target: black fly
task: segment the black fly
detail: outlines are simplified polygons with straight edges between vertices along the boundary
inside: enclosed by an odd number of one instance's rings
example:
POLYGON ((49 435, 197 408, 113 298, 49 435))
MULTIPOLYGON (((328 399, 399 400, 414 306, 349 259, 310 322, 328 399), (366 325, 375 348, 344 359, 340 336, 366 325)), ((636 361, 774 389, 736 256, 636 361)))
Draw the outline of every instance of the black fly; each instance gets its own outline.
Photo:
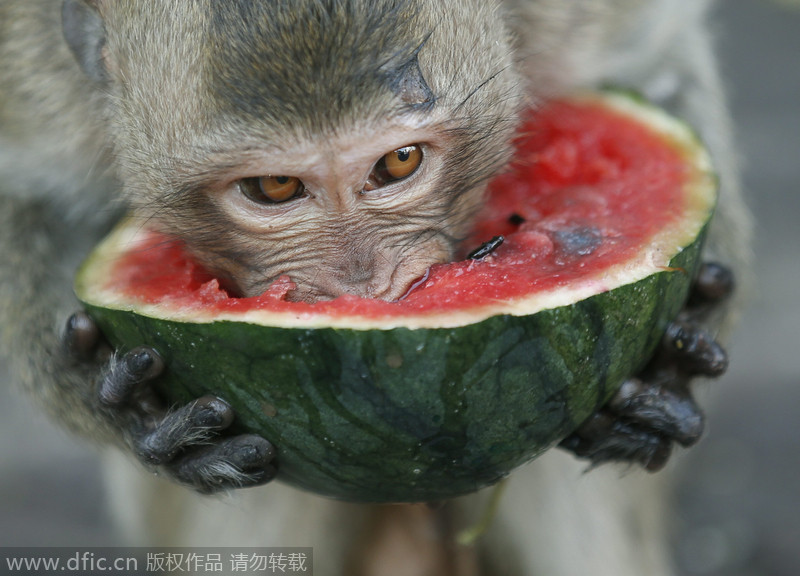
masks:
POLYGON ((482 244, 477 248, 468 254, 467 259, 477 260, 481 260, 497 249, 504 241, 504 236, 495 236, 490 240, 482 244))

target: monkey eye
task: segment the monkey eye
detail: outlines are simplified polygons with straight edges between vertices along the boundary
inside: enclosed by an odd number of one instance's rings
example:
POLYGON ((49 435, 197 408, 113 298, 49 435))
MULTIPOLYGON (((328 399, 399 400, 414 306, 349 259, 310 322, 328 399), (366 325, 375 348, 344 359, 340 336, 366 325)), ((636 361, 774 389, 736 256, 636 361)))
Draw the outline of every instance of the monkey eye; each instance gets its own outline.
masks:
POLYGON ((303 183, 297 177, 281 176, 272 176, 268 176, 245 178, 239 181, 239 185, 240 189, 245 196, 253 201, 264 204, 281 203, 300 197, 305 190, 303 183))
POLYGON ((403 179, 414 173, 420 165, 422 161, 423 154, 420 146, 416 145, 409 145, 395 150, 383 156, 375 165, 369 177, 365 186, 365 190, 370 191, 403 179))

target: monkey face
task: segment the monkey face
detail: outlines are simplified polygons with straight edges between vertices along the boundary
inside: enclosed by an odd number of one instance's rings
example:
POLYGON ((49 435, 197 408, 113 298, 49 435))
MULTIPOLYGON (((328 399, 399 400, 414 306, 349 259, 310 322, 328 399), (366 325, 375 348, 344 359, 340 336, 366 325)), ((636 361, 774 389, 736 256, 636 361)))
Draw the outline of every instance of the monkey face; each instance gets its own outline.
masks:
POLYGON ((434 264, 451 260, 481 203, 486 178, 475 179, 476 169, 488 161, 492 166, 500 159, 488 150, 474 158, 462 158, 467 152, 460 132, 449 129, 450 119, 427 113, 392 117, 309 138, 284 135, 282 145, 266 147, 262 138, 241 142, 233 149, 213 154, 207 160, 215 169, 183 180, 197 182, 160 204, 154 220, 171 233, 178 231, 198 260, 234 292, 243 295, 260 295, 279 276, 288 275, 298 287, 288 297, 309 302, 348 294, 392 300, 397 299, 434 264))
POLYGON ((183 240, 196 258, 239 294, 259 295, 280 275, 289 275, 298 287, 291 297, 310 301, 348 294, 394 300, 433 264, 451 259, 478 209, 487 179, 506 163, 520 100, 507 30, 493 3, 485 0, 432 1, 354 0, 333 3, 299 0, 289 4, 270 2, 151 3, 146 10, 138 3, 108 3, 104 11, 108 40, 104 47, 117 113, 115 140, 121 174, 130 199, 138 211, 183 240))
POLYGON ((198 252, 198 258, 245 294, 260 294, 279 276, 287 273, 298 287, 289 297, 305 300, 325 299, 347 294, 393 300, 403 295, 414 280, 422 277, 431 265, 450 260, 461 237, 465 234, 482 195, 482 185, 456 194, 441 183, 446 175, 446 145, 435 129, 396 122, 380 129, 361 126, 349 133, 302 142, 278 150, 239 152, 236 175, 246 174, 208 192, 208 208, 217 212, 225 223, 224 246, 239 246, 238 258, 229 258, 209 245, 198 252))

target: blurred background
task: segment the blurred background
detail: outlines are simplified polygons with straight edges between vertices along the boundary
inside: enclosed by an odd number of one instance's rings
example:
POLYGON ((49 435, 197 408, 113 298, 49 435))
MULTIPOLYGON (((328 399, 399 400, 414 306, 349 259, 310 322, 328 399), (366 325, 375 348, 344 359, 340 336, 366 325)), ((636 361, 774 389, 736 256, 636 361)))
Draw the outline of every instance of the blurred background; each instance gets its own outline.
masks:
MULTIPOLYGON (((680 480, 675 494, 673 544, 680 573, 685 576, 795 576, 800 573, 800 344, 800 172, 800 2, 796 0, 720 0, 715 24, 744 166, 744 181, 756 219, 755 268, 758 289, 729 348, 733 362, 729 374, 711 387, 705 386, 697 393, 709 413, 710 429, 700 445, 680 457, 680 480)), ((55 428, 24 399, 2 384, 0 388, 0 545, 102 546, 116 544, 117 537, 106 513, 96 451, 55 428)))
POLYGON ((800 156, 800 1, 722 0, 719 4, 717 30, 744 170, 744 186, 756 219, 755 260, 756 292, 730 346, 732 369, 704 398, 709 414, 709 430, 703 442, 681 459, 682 480, 678 488, 674 540, 678 560, 684 575, 743 576, 795 576, 800 574, 800 343, 800 156))

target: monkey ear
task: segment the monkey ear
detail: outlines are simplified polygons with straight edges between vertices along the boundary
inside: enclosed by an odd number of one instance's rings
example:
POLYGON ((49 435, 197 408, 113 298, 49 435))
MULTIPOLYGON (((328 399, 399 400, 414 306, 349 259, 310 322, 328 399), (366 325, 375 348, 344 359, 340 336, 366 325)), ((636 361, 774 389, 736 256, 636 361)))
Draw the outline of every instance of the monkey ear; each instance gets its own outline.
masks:
POLYGON ((62 6, 62 29, 65 40, 85 74, 92 80, 99 83, 106 83, 108 79, 108 72, 105 66, 103 56, 103 48, 105 44, 105 28, 97 6, 100 0, 64 0, 62 6))

